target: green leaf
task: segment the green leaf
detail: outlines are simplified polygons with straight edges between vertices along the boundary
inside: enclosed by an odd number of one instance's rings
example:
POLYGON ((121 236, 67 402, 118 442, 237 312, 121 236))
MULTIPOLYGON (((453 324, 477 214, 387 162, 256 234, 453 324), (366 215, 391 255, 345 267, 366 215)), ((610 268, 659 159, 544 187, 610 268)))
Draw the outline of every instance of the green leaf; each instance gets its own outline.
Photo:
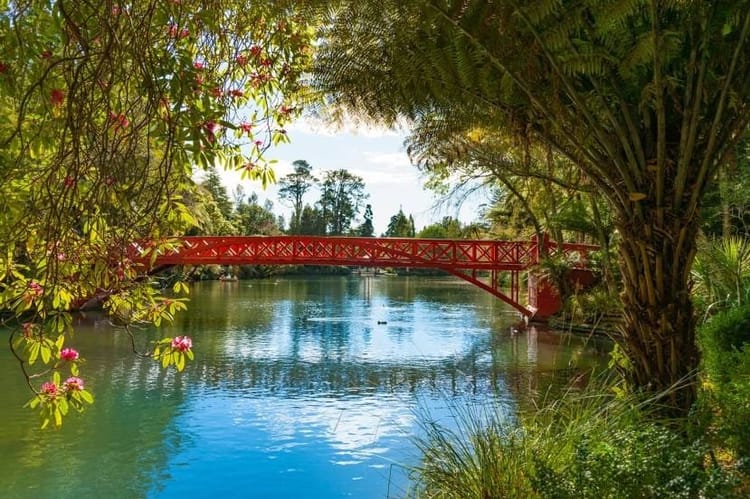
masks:
POLYGON ((34 364, 39 355, 40 345, 38 342, 34 341, 29 344, 28 361, 30 365, 34 364))
POLYGON ((40 348, 41 358, 43 363, 46 364, 50 362, 52 352, 50 348, 45 344, 44 344, 40 346, 40 348))
POLYGON ((78 393, 81 399, 89 404, 93 404, 94 402, 94 398, 92 394, 86 390, 82 390, 78 393))

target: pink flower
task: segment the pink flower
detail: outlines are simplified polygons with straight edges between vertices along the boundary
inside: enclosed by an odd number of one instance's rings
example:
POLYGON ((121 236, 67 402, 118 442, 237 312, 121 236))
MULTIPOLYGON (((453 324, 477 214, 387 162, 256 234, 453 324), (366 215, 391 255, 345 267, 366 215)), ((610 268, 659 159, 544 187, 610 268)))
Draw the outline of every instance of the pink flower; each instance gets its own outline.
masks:
POLYGON ((65 92, 60 89, 53 89, 50 94, 50 99, 51 103, 55 106, 60 106, 64 103, 65 97, 65 92))
POLYGON ((34 330, 35 326, 32 322, 26 322, 22 324, 23 333, 25 338, 29 338, 34 330))
POLYGON ((41 285, 37 282, 33 280, 29 282, 27 286, 30 294, 34 296, 41 296, 43 293, 43 289, 41 285))
POLYGON ((211 120, 205 122, 203 126, 206 131, 207 139, 211 142, 215 141, 215 136, 220 127, 215 121, 211 120))
POLYGON ((178 34, 178 29, 177 25, 173 24, 170 24, 168 28, 168 35, 172 38, 176 38, 178 34))
POLYGON ((201 70, 205 69, 205 65, 203 62, 199 61, 195 61, 193 64, 193 67, 197 70, 201 70))
POLYGON ((252 130, 253 125, 250 123, 244 121, 240 123, 239 128, 244 132, 250 134, 252 130))
POLYGON ((237 56, 236 57, 236 63, 241 67, 246 65, 248 61, 247 57, 248 56, 241 54, 237 56))
POLYGON ((188 37, 190 33, 189 30, 190 29, 184 28, 180 31, 179 36, 179 38, 182 39, 188 37))
POLYGON ((84 389, 84 384, 83 380, 77 377, 69 377, 64 383, 64 388, 68 391, 80 391, 84 389))
POLYGON ((262 52, 262 48, 256 45, 255 45, 250 48, 250 52, 253 56, 257 58, 262 52))
POLYGON ((129 124, 129 121, 123 113, 117 114, 111 111, 109 114, 110 120, 114 121, 113 122, 113 127, 115 131, 121 128, 127 128, 129 124))
POLYGON ((178 350, 183 352, 191 349, 192 345, 192 339, 188 336, 177 336, 172 339, 171 345, 173 349, 178 350))
POLYGON ((60 358, 63 360, 70 361, 74 361, 78 359, 79 357, 79 353, 77 350, 70 348, 63 348, 60 353, 60 358))
POLYGON ((46 382, 42 384, 41 389, 42 393, 46 395, 51 398, 55 398, 58 393, 58 389, 57 385, 51 382, 46 382))

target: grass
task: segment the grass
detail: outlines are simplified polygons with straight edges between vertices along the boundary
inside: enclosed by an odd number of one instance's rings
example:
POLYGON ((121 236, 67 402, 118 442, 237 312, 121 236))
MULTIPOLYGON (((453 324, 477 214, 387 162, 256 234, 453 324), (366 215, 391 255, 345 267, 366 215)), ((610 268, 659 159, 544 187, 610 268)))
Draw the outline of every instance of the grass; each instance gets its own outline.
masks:
POLYGON ((571 386, 562 396, 542 404, 536 410, 510 417, 504 408, 455 403, 451 408, 452 429, 427 414, 421 414, 422 436, 416 440, 423 457, 421 463, 410 470, 413 481, 411 496, 421 498, 531 498, 732 497, 741 478, 736 471, 719 466, 710 458, 710 449, 702 438, 689 438, 687 428, 674 428, 655 419, 652 411, 655 401, 617 394, 615 382, 608 378, 598 378, 583 390, 571 386))

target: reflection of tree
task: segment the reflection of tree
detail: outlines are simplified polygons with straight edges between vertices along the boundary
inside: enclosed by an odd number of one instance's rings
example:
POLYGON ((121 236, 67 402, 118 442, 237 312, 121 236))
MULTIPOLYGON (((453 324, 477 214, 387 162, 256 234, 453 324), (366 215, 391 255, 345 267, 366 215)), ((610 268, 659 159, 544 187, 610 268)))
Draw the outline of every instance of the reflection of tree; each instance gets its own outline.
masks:
MULTIPOLYGON (((180 433, 168 431, 183 401, 182 381, 173 372, 160 369, 152 360, 132 356, 129 339, 123 334, 118 334, 107 325, 103 330, 94 323, 95 317, 76 325, 75 344, 88 353, 86 368, 91 380, 90 386, 97 396, 96 404, 80 417, 69 418, 60 432, 40 432, 27 408, 22 408, 21 397, 28 398, 21 386, 16 389, 19 401, 15 401, 14 393, 10 394, 9 412, 4 409, 0 433, 5 451, 3 462, 14 462, 14 466, 5 466, 0 483, 3 497, 29 497, 31 470, 43 479, 34 482, 33 497, 144 497, 159 484, 174 448, 182 445, 180 433)), ((13 364, 0 355, 0 376, 4 379, 13 375, 13 364)))

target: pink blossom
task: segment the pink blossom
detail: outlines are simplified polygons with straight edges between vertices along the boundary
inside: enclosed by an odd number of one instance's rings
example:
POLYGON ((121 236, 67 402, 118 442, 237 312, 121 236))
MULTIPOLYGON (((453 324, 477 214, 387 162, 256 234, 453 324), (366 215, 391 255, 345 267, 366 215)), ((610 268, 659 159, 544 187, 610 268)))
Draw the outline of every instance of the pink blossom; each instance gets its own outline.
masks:
POLYGON ((250 48, 250 52, 253 56, 257 58, 261 53, 262 52, 262 48, 256 45, 255 45, 250 48))
POLYGON ((236 63, 240 66, 244 66, 246 65, 248 61, 247 56, 241 54, 237 56, 236 57, 236 63))
POLYGON ((82 379, 77 377, 69 377, 64 383, 64 388, 68 391, 80 391, 84 389, 84 383, 82 379))
POLYGON ((209 142, 213 142, 215 139, 215 135, 220 127, 214 120, 210 120, 204 123, 204 127, 206 131, 209 142))
POLYGON ((201 70, 205 69, 205 65, 203 62, 199 61, 195 61, 193 64, 193 67, 197 70, 201 70))
POLYGON ((192 339, 188 336, 177 336, 172 339, 171 345, 173 349, 178 350, 183 352, 188 350, 192 348, 192 339))
POLYGON ((57 385, 51 382, 46 382, 42 384, 41 389, 42 393, 46 394, 48 397, 52 398, 56 397, 58 393, 58 389, 57 385))
POLYGON ((79 357, 79 353, 77 350, 70 348, 63 348, 60 353, 60 358, 63 360, 70 361, 74 361, 78 359, 79 357))
POLYGON ((22 324, 22 326, 24 337, 29 338, 34 330, 35 326, 32 322, 26 322, 22 324))
POLYGON ((41 296, 43 293, 43 289, 41 285, 37 282, 33 280, 29 282, 27 286, 29 290, 29 293, 34 296, 41 296))
POLYGON ((64 103, 65 97, 65 92, 60 89, 53 89, 50 94, 50 99, 51 103, 55 106, 60 106, 64 103))
POLYGON ((184 28, 180 31, 179 36, 179 38, 182 39, 188 37, 190 33, 189 30, 190 29, 184 28))
POLYGON ((178 34, 178 29, 177 25, 173 24, 170 24, 168 28, 168 35, 172 38, 176 38, 178 34))
POLYGON ((240 123, 239 128, 244 132, 250 134, 252 130, 253 125, 250 123, 244 121, 240 123))
POLYGON ((121 128, 127 128, 129 124, 129 120, 127 118, 123 113, 117 114, 111 111, 109 114, 110 120, 114 121, 113 122, 113 127, 115 131, 121 128))

